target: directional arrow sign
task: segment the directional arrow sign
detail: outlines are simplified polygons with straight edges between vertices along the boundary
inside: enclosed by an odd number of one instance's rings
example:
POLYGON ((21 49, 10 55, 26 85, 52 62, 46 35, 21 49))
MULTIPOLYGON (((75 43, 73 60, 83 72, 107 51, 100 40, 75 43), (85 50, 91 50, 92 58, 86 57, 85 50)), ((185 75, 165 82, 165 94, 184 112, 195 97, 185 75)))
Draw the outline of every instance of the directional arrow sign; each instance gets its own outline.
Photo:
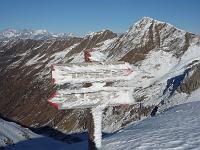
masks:
MULTIPOLYGON (((91 63, 64 64, 56 65, 52 65, 52 77, 53 83, 57 85, 61 89, 59 89, 49 98, 48 102, 52 105, 58 109, 66 109, 87 108, 91 108, 91 111, 86 115, 91 116, 92 114, 92 122, 88 121, 91 126, 88 128, 89 136, 89 140, 94 142, 97 149, 101 149, 101 129, 102 113, 103 109, 107 106, 117 106, 121 104, 134 104, 131 93, 132 89, 128 86, 122 87, 112 86, 106 82, 127 81, 133 78, 135 74, 131 65, 125 62, 89 62, 91 63), (74 87, 69 85, 68 89, 65 88, 65 84, 75 85, 74 87), (89 86, 81 86, 77 87, 76 84, 81 85, 91 85, 89 86), (88 82, 90 84, 84 84, 88 82)), ((94 146, 89 144, 89 149, 93 147, 94 146)))
POLYGON ((133 70, 131 65, 125 62, 116 62, 112 63, 98 62, 93 62, 89 63, 71 64, 53 65, 52 68, 52 77, 54 84, 63 85, 61 84, 69 83, 73 84, 74 83, 80 83, 87 82, 85 83, 91 82, 89 83, 98 82, 107 82, 129 80, 133 77, 133 70))
POLYGON ((120 89, 114 91, 105 90, 99 91, 93 92, 95 91, 84 93, 73 93, 75 94, 65 92, 61 90, 58 91, 53 94, 53 95, 48 101, 54 106, 58 109, 67 109, 86 108, 90 108, 95 107, 99 105, 114 106, 122 104, 129 104, 133 102, 132 100, 132 96, 130 94, 129 90, 126 88, 118 88, 120 89))

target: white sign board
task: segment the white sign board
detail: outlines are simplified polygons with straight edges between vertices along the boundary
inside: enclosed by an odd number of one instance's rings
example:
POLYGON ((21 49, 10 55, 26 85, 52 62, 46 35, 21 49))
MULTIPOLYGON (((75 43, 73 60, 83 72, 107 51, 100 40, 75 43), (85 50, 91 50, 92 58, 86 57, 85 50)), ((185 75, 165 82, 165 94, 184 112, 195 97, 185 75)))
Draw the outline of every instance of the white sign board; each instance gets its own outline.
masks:
POLYGON ((127 86, 126 87, 112 86, 112 84, 105 84, 109 82, 113 83, 121 81, 127 81, 133 78, 135 74, 132 67, 129 63, 123 62, 89 62, 91 63, 68 64, 52 65, 52 77, 53 83, 60 87, 49 99, 48 102, 58 109, 68 109, 87 108, 91 108, 91 110, 94 126, 93 130, 88 129, 89 135, 90 133, 89 139, 93 140, 96 146, 99 150, 101 146, 101 127, 102 113, 103 109, 107 106, 115 106, 127 104, 134 104, 132 96, 132 88, 127 86), (76 88, 67 88, 69 89, 64 88, 66 84, 77 84, 80 86, 76 88), (89 82, 89 86, 82 86, 88 84, 89 82))
POLYGON ((98 82, 107 82, 129 80, 133 77, 134 73, 131 65, 127 63, 123 62, 106 63, 104 62, 93 62, 89 63, 71 64, 53 65, 52 68, 52 77, 54 84, 63 85, 61 84, 69 83, 73 84, 74 83, 81 83, 86 82, 84 83, 91 82, 89 83, 98 82))
POLYGON ((132 96, 130 90, 126 88, 120 88, 117 90, 109 91, 102 91, 90 92, 80 93, 82 92, 72 94, 66 93, 61 90, 56 91, 56 92, 49 100, 49 102, 59 109, 68 109, 85 108, 89 108, 96 107, 101 105, 110 106, 116 106, 122 104, 130 104, 134 101, 132 101, 132 96))

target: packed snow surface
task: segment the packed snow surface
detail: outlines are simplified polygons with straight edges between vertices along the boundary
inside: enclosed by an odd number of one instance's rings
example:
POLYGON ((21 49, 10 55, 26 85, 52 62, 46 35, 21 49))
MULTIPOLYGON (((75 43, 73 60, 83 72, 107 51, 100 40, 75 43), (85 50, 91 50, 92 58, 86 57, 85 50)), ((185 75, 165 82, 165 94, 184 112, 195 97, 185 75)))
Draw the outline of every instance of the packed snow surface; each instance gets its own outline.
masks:
POLYGON ((110 150, 161 150, 165 149, 188 150, 188 149, 199 150, 200 148, 200 127, 199 129, 200 123, 200 101, 196 102, 192 102, 180 105, 170 109, 164 113, 158 116, 146 119, 147 120, 142 121, 135 125, 132 125, 107 138, 103 139, 103 149, 110 150))

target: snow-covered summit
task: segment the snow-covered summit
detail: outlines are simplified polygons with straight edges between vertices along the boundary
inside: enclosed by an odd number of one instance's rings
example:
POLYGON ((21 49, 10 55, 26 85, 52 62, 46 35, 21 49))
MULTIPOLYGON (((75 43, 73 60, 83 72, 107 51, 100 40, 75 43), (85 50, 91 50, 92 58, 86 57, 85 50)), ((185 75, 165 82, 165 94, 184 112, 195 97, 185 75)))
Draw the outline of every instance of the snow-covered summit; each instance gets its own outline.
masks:
MULTIPOLYGON (((152 22, 159 23, 166 24, 170 25, 169 23, 163 22, 153 18, 145 16, 146 17, 141 18, 140 20, 135 23, 134 24, 132 27, 137 26, 139 24, 151 24, 152 22)), ((172 26, 173 25, 171 25, 171 26, 172 26)))
POLYGON ((12 29, 6 29, 2 31, 0 31, 0 40, 4 40, 16 38, 23 39, 30 39, 41 40, 45 39, 60 38, 66 38, 75 36, 71 33, 52 33, 44 29, 32 30, 34 29, 22 29, 18 30, 12 29))
MULTIPOLYGON (((180 56, 187 50, 189 46, 193 44, 194 45, 198 43, 199 36, 177 28, 174 26, 168 23, 159 21, 149 17, 144 17, 133 25, 129 29, 121 38, 119 38, 118 42, 113 45, 109 50, 112 49, 111 59, 115 59, 116 60, 121 58, 124 60, 128 58, 122 58, 125 57, 130 57, 134 55, 140 55, 138 58, 141 57, 142 59, 141 54, 146 54, 150 51, 154 49, 162 49, 162 50, 167 52, 171 52, 178 57, 180 56)), ((131 60, 130 58, 130 62, 134 62, 131 60)))

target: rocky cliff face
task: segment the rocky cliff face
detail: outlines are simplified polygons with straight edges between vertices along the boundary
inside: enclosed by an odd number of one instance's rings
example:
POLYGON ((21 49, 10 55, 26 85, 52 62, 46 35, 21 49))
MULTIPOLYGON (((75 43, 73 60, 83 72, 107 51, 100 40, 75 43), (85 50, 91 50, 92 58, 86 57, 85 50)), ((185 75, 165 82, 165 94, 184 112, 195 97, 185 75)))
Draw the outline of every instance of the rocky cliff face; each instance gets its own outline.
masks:
POLYGON ((200 86, 200 79, 199 81, 200 73, 200 64, 199 62, 196 64, 192 65, 191 69, 192 73, 191 76, 188 77, 181 85, 177 90, 179 93, 183 92, 181 93, 185 93, 189 95, 194 91, 198 89, 200 86))
POLYGON ((123 108, 110 107, 105 110, 104 117, 104 129, 107 131, 115 130, 132 122, 141 119, 149 114, 155 106, 159 104, 168 79, 179 74, 189 67, 192 68, 191 75, 182 82, 175 95, 183 92, 188 94, 199 88, 199 71, 198 67, 200 58, 200 36, 178 29, 167 23, 162 22, 145 17, 134 25, 125 33, 119 37, 113 32, 106 30, 88 35, 83 38, 72 37, 65 39, 51 39, 45 40, 23 39, 13 38, 9 40, 4 40, 0 41, 0 100, 0 113, 4 116, 14 120, 24 125, 31 127, 35 127, 48 126, 69 132, 70 131, 81 131, 85 130, 85 121, 84 110, 72 110, 58 111, 47 104, 47 99, 54 90, 51 84, 50 69, 51 64, 60 63, 79 62, 83 61, 83 50, 89 48, 100 50, 107 55, 107 61, 115 61, 122 60, 133 64, 138 69, 135 78, 129 83, 133 88, 133 96, 138 103, 136 105, 123 108))

